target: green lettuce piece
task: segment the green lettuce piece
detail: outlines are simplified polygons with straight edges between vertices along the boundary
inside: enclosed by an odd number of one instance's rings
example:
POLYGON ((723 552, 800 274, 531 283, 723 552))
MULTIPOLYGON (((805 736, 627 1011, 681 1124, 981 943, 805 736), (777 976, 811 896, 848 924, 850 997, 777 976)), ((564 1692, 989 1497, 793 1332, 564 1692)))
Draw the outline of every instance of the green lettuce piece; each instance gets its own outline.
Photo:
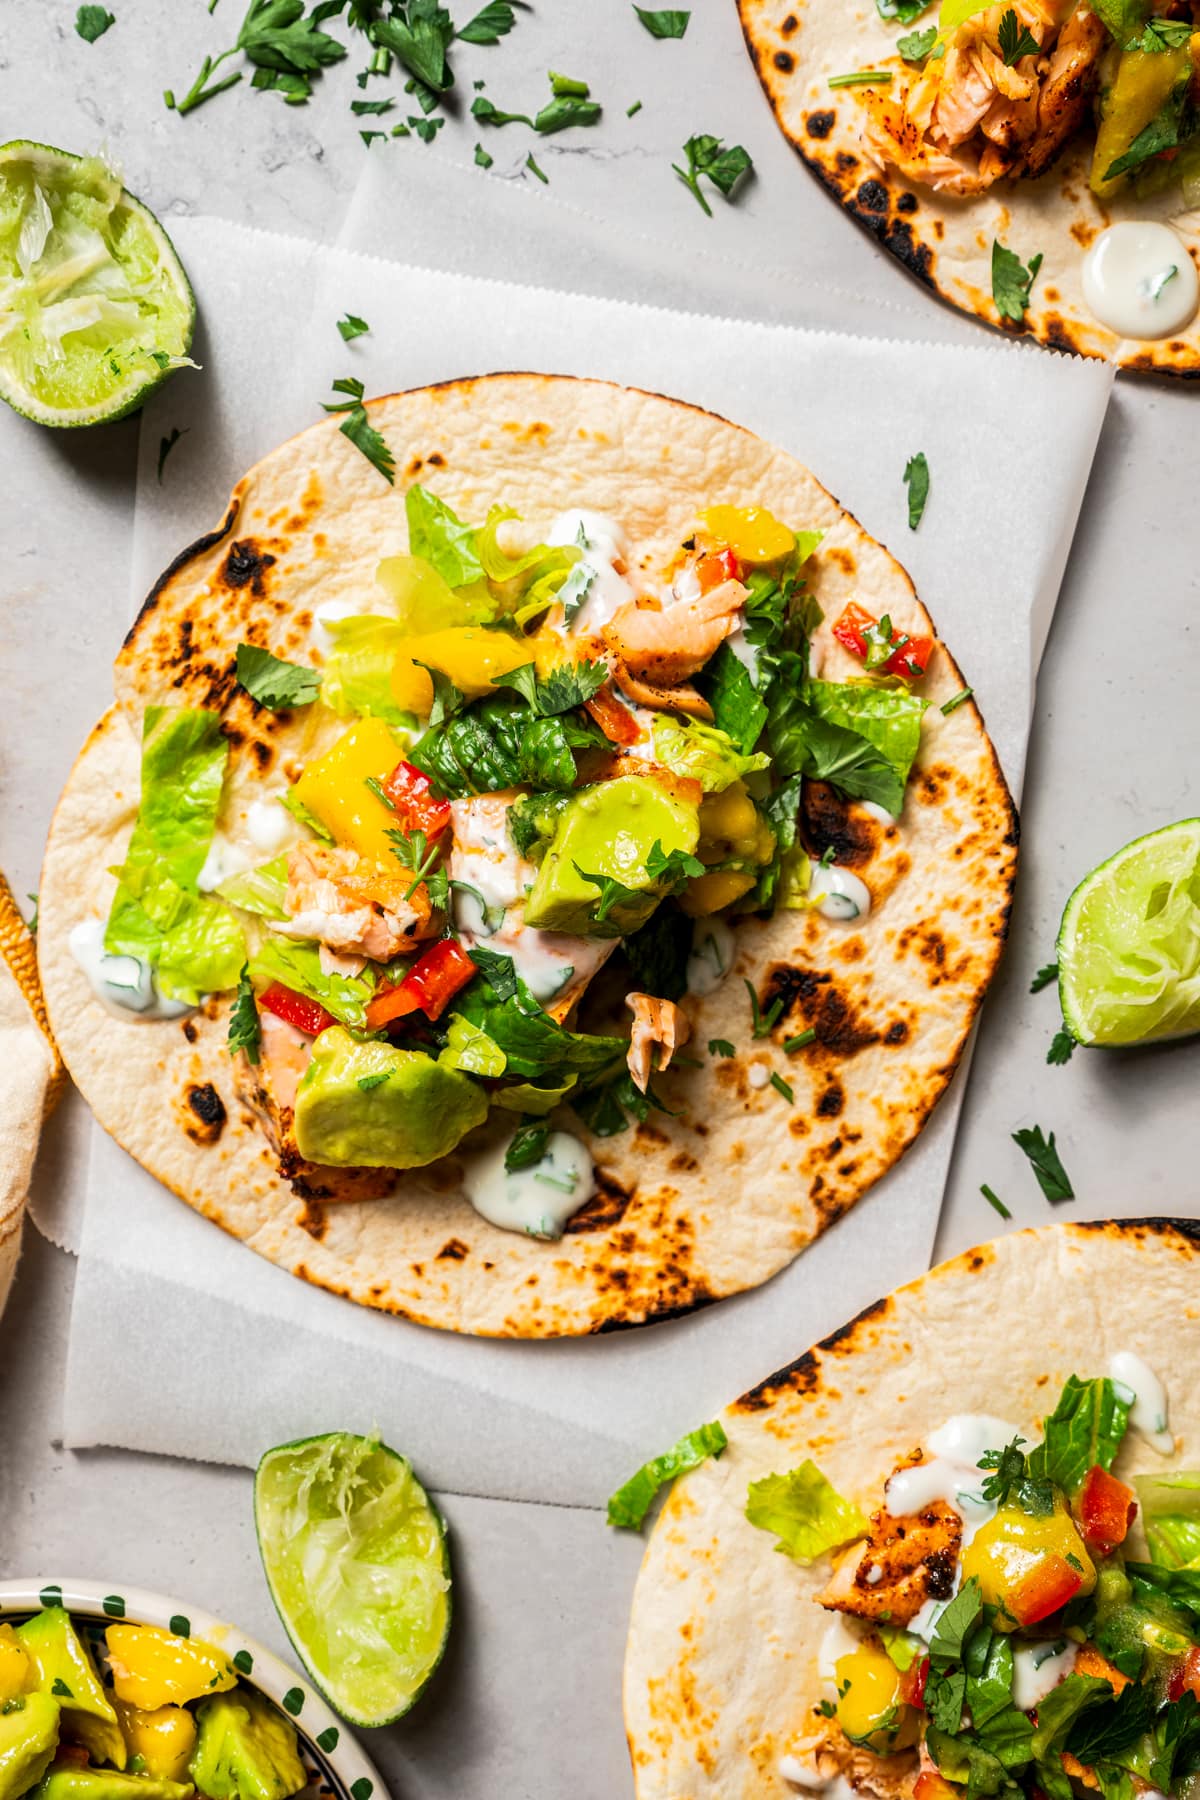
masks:
POLYGON ((493 1103, 507 1110, 537 1117, 545 1117, 576 1087, 579 1077, 575 1074, 568 1074, 562 1081, 541 1083, 525 1082, 498 1089, 492 1095, 493 1103))
POLYGON ((296 821, 325 844, 333 844, 335 840, 332 834, 316 816, 303 803, 298 797, 293 787, 280 797, 280 802, 296 821))
POLYGON ((921 722, 926 706, 925 700, 902 689, 878 687, 866 682, 836 683, 810 679, 806 691, 807 702, 822 718, 855 732, 877 748, 902 781, 906 782, 920 744, 921 722))
MULTIPOLYGON (((627 1047, 624 1039, 571 1032, 555 1022, 539 1005, 524 982, 513 972, 502 985, 507 989, 510 979, 513 990, 501 998, 492 980, 482 976, 471 983, 458 1000, 457 1010, 467 1021, 479 1027, 504 1051, 510 1074, 532 1080, 548 1076, 560 1082, 568 1075, 593 1076, 624 1060, 627 1047)), ((507 962, 512 971, 511 959, 497 957, 497 963, 507 962)))
POLYGON ((383 559, 377 566, 375 578, 391 601, 391 614, 407 635, 420 635, 451 627, 488 623, 495 617, 496 608, 483 581, 455 591, 424 557, 402 554, 383 559))
POLYGON ((327 974, 321 969, 318 949, 315 943, 291 940, 273 935, 266 938, 248 964, 248 974, 257 987, 277 982, 320 1003, 337 1021, 353 1030, 366 1032, 366 1007, 374 992, 376 979, 369 965, 358 977, 349 977, 335 973, 327 974))
POLYGON ((705 793, 722 791, 747 773, 767 768, 771 761, 766 753, 744 754, 724 731, 692 721, 681 721, 659 712, 655 719, 653 734, 656 761, 675 774, 697 780, 705 793))
POLYGON ((284 903, 287 884, 287 856, 286 852, 266 863, 230 877, 218 885, 216 893, 230 905, 272 920, 279 920, 288 917, 284 903))
POLYGON ((505 1071, 507 1060, 503 1049, 482 1029, 455 1011, 449 1018, 446 1040, 437 1060, 444 1065, 467 1073, 487 1077, 500 1077, 505 1071))
POLYGON ((522 606, 521 615, 530 617, 549 606, 572 569, 581 559, 581 548, 574 546, 553 546, 538 544, 518 557, 510 557, 501 548, 498 539, 498 526, 520 516, 512 507, 494 506, 489 511, 486 523, 477 533, 475 543, 477 556, 494 595, 511 611, 528 594, 531 610, 522 606))
POLYGON ((169 998, 196 1005, 204 994, 234 988, 246 953, 240 926, 222 902, 200 894, 196 884, 211 846, 227 768, 228 744, 221 731, 219 715, 198 709, 148 708, 144 720, 140 803, 135 825, 118 878, 104 940, 106 951, 138 957, 153 968, 160 993, 169 998))
POLYGON ((1200 1471, 1178 1471, 1159 1475, 1140 1475, 1133 1478, 1141 1508, 1143 1525, 1153 1561, 1169 1568, 1200 1569, 1200 1471))
POLYGON ((477 532, 461 521, 446 503, 419 485, 415 484, 406 491, 405 505, 409 531, 409 547, 411 555, 424 559, 451 589, 467 587, 482 580, 484 573, 476 548, 477 532))
POLYGON ((1033 1481, 1050 1481, 1071 1497, 1079 1490, 1089 1469, 1096 1464, 1109 1471, 1126 1433, 1131 1401, 1122 1400, 1108 1377, 1082 1381, 1075 1375, 1069 1376, 1054 1411, 1044 1421, 1044 1441, 1028 1455, 1026 1472, 1033 1481))
POLYGON ((1037 1723, 1031 1746, 1033 1757, 1039 1762, 1048 1756, 1053 1747, 1061 1748, 1065 1736, 1081 1713, 1095 1702, 1109 1698, 1114 1690, 1105 1678, 1071 1673, 1038 1702, 1037 1723))
POLYGON ((320 701, 340 718, 370 715, 381 718, 394 728, 408 729, 416 726, 416 717, 398 706, 392 694, 391 675, 401 648, 411 634, 408 628, 389 617, 367 614, 330 622, 325 626, 334 647, 323 668, 320 701))
POLYGON ((726 643, 722 643, 696 680, 698 686, 711 705, 716 727, 727 735, 742 753, 751 753, 758 742, 768 718, 768 708, 749 671, 726 643))
POLYGON ((409 760, 424 771, 447 797, 456 798, 523 785, 546 789, 570 790, 576 784, 575 750, 604 747, 608 742, 583 712, 574 711, 550 717, 534 717, 524 700, 497 698, 476 703, 426 731, 409 753, 409 760))
POLYGON ((896 1668, 902 1673, 906 1673, 917 1659, 926 1653, 923 1641, 904 1630, 881 1624, 878 1632, 886 1652, 896 1668))
POLYGON ((813 1461, 807 1458, 798 1468, 782 1474, 771 1474, 749 1485, 745 1512, 750 1524, 773 1533, 779 1539, 776 1550, 806 1564, 825 1553, 866 1534, 869 1523, 856 1507, 839 1495, 813 1461))
POLYGON ((615 1528, 639 1530, 652 1501, 663 1486, 712 1457, 719 1458, 729 1442, 720 1422, 714 1421, 703 1425, 681 1437, 671 1449, 646 1463, 611 1496, 607 1504, 607 1523, 615 1528))

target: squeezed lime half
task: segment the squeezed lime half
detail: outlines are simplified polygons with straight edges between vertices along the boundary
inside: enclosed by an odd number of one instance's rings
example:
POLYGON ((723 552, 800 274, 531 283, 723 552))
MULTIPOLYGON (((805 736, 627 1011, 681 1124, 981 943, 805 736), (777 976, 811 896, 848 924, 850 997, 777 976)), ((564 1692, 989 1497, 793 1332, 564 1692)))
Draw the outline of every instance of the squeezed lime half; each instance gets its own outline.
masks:
POLYGON ((339 1714, 361 1728, 388 1725, 412 1708, 442 1658, 450 1627, 451 1585, 445 1523, 415 1477, 408 1461, 375 1439, 338 1432, 283 1445, 264 1454, 255 1476, 255 1516, 260 1550, 272 1598, 292 1642, 314 1682, 339 1714))
POLYGON ((1066 907, 1058 939, 1059 990, 1065 1023, 1074 1037, 1083 1045, 1120 1046, 1184 1036, 1200 1031, 1200 818, 1165 827, 1133 841, 1089 874, 1074 891, 1066 907))
POLYGON ((195 303, 186 274, 162 226, 102 161, 21 140, 0 146, 0 397, 28 418, 49 426, 79 426, 117 419, 135 409, 188 355, 195 319, 195 303))

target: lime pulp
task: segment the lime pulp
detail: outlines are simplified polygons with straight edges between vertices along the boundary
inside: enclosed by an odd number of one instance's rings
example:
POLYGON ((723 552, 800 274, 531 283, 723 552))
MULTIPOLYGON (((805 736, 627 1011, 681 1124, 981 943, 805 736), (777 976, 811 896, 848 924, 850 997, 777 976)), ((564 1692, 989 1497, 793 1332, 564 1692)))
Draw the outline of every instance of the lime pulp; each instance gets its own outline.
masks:
POLYGON ((102 161, 21 140, 0 146, 0 397, 28 418, 50 426, 78 426, 116 419, 135 409, 188 356, 196 308, 188 279, 163 228, 102 161))
POLYGON ((343 1717, 362 1728, 389 1724, 410 1710, 441 1660, 450 1626, 450 1571, 445 1524, 414 1475, 407 1460, 373 1438, 337 1432, 278 1447, 264 1454, 255 1476, 254 1504, 259 1546, 272 1598, 290 1638, 315 1684, 343 1717))
POLYGON ((1165 827, 1133 841, 1086 876, 1067 902, 1058 939, 1059 990, 1065 1023, 1074 1037, 1084 1045, 1119 1046, 1179 1037, 1200 1031, 1200 818, 1165 827))

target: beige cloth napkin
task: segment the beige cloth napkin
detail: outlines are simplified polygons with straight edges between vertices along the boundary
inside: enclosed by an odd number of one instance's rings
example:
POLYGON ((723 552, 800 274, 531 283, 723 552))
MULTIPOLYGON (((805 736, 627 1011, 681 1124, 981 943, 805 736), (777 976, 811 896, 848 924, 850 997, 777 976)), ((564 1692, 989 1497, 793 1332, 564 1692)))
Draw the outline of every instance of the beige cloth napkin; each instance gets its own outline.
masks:
POLYGON ((60 1095, 67 1078, 50 1030, 38 974, 34 939, 17 908, 6 882, 0 875, 0 1309, 1 1313, 17 1266, 25 1206, 42 1124, 60 1095))

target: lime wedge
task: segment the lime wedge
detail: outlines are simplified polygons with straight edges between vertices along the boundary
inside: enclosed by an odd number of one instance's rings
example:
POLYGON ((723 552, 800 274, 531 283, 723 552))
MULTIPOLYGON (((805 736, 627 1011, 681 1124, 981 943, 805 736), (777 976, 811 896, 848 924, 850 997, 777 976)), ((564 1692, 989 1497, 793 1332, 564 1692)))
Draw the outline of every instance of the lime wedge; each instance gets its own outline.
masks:
POLYGON ((450 1570, 445 1523, 416 1479, 407 1460, 373 1438, 338 1432, 302 1440, 266 1452, 255 1476, 255 1514, 260 1550, 272 1598, 292 1642, 315 1684, 343 1717, 361 1727, 383 1727, 410 1710, 441 1660, 450 1626, 450 1570))
POLYGON ((136 408, 188 355, 196 307, 187 277, 163 228, 103 162, 23 140, 0 145, 0 397, 28 418, 50 426, 77 426, 118 419, 136 408))
POLYGON ((1200 819, 1190 819, 1136 839, 1088 875, 1068 900, 1058 938, 1059 989, 1065 1024, 1080 1044, 1109 1046, 1128 1045, 1182 1036, 1200 1031, 1200 819))

